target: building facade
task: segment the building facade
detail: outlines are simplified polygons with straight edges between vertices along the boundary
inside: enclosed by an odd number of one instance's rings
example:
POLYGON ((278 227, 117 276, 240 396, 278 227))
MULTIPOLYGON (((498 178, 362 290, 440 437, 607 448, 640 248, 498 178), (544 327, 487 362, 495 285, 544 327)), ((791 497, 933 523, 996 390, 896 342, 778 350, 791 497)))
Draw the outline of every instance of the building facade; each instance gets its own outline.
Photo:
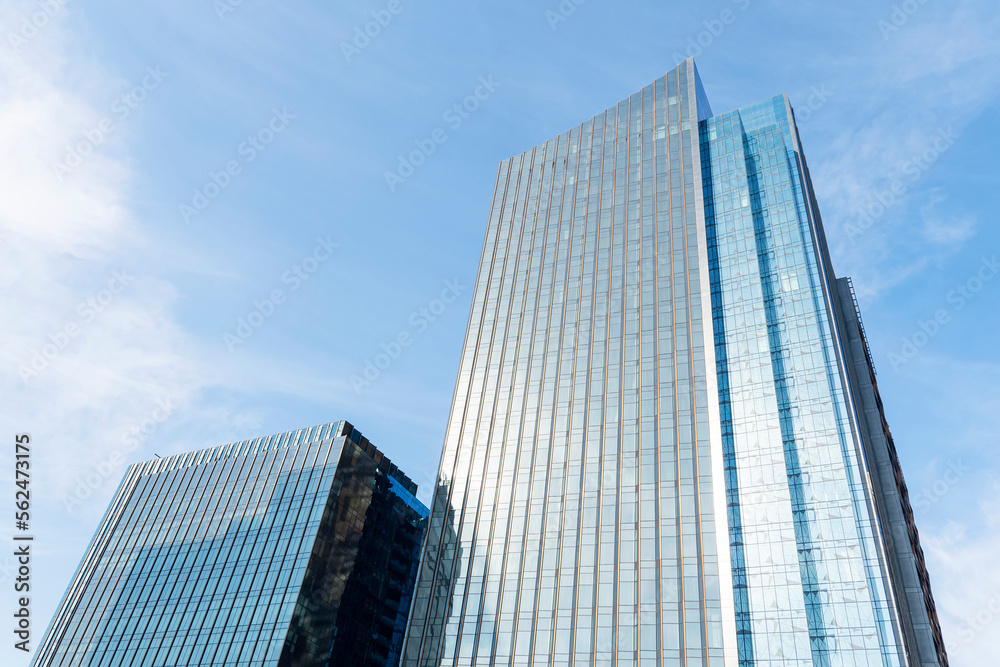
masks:
POLYGON ((716 116, 711 109, 692 60, 580 126, 501 164, 405 643, 403 665, 410 667, 505 665, 604 665, 738 667, 943 667, 947 661, 920 546, 849 282, 835 278, 792 109, 785 95, 716 116))
POLYGON ((208 666, 359 666, 384 667, 398 664, 428 510, 415 499, 416 485, 347 422, 342 421, 131 465, 124 478, 31 664, 41 667, 208 666))

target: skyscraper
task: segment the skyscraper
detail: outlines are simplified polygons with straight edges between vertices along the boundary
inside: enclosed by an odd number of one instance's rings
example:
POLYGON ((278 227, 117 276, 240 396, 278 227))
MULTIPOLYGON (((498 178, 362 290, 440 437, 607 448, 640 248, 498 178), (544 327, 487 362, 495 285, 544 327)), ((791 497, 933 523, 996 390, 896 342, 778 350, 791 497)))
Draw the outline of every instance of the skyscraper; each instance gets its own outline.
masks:
POLYGON ((32 662, 39 667, 209 666, 384 667, 398 664, 428 510, 415 499, 416 485, 347 422, 342 421, 131 465, 124 478, 32 662))
POLYGON ((500 165, 402 662, 408 667, 496 665, 880 666, 944 666, 947 662, 922 554, 850 283, 835 277, 792 109, 785 95, 715 116, 690 59, 664 77, 581 125, 500 165))

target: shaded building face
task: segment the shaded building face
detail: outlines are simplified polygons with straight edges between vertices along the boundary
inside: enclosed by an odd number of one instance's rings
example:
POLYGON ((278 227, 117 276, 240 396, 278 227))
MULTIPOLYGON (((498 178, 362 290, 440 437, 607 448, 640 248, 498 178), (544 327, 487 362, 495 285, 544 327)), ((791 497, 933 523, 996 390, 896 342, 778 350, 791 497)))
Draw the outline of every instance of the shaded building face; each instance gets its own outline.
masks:
POLYGON ((134 465, 129 469, 32 663, 46 666, 201 665, 397 665, 428 511, 415 498, 416 486, 345 421, 134 465))
POLYGON ((785 96, 714 116, 691 60, 631 97, 578 127, 501 164, 404 651, 404 666, 541 665, 947 665, 896 453, 883 430, 873 373, 849 287, 834 276, 791 108, 785 96))

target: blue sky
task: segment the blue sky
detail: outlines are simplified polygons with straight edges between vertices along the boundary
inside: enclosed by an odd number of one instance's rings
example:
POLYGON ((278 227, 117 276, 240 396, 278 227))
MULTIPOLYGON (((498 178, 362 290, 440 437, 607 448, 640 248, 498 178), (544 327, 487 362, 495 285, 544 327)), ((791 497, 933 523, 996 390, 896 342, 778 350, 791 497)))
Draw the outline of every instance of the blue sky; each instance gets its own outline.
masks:
MULTIPOLYGON (((706 3, 573 1, 478 3, 367 0, 353 3, 181 0, 156 6, 99 0, 88 3, 9 0, 0 7, 0 325, 3 434, 29 432, 34 437, 35 642, 44 630, 121 476, 125 463, 343 418, 355 424, 428 491, 433 485, 498 163, 587 119, 694 55, 717 114, 786 91, 796 108, 837 271, 854 277, 889 419, 912 495, 947 639, 958 667, 992 662, 991 637, 1000 634, 1000 501, 1000 352, 1000 277, 992 267, 1000 253, 998 141, 1000 137, 1000 11, 992 0, 810 3, 715 0, 706 3), (400 334, 410 342, 368 385, 352 381, 400 334), (399 159, 430 142, 435 150, 408 174, 399 159), (381 17, 377 35, 356 41, 358 29, 381 17), (453 106, 478 93, 478 109, 460 113, 453 106)), ((0 609, 11 611, 10 562, 0 557, 0 609)), ((6 642, 4 664, 27 664, 6 642)), ((12 484, 13 453, 3 475, 12 484)))

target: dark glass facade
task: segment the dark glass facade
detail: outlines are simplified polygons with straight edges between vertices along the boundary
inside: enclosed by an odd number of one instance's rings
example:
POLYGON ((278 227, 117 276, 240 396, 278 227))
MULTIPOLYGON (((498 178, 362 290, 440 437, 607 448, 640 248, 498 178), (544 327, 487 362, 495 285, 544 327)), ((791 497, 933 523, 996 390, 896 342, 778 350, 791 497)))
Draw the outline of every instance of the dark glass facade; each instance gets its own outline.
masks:
POLYGON ((550 665, 749 667, 941 667, 947 664, 928 579, 892 442, 887 433, 854 308, 845 309, 842 284, 834 275, 791 106, 784 95, 716 116, 691 59, 662 78, 567 133, 501 163, 404 650, 406 667, 550 665))
POLYGON ((347 422, 341 421, 130 466, 32 662, 40 667, 290 666, 389 666, 398 664, 428 510, 415 499, 416 486, 347 422))

